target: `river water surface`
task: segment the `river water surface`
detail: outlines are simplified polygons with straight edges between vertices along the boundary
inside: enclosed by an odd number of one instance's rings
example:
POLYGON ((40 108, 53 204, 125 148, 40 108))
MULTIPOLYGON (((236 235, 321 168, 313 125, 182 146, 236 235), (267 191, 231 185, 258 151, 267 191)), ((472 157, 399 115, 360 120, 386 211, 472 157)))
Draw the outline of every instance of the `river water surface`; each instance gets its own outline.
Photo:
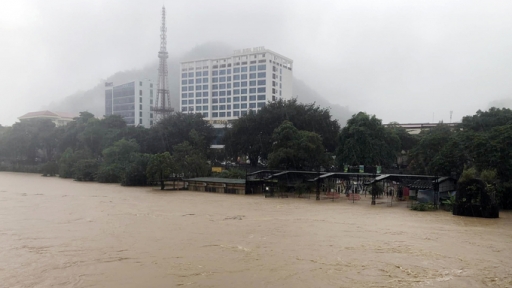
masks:
POLYGON ((228 195, 188 191, 178 192, 162 192, 148 188, 128 188, 113 184, 84 183, 58 178, 47 178, 32 174, 1 172, 0 177, 0 287, 303 287, 512 287, 512 213, 502 212, 499 219, 483 219, 459 217, 443 211, 429 212, 409 211, 403 202, 391 207, 385 203, 371 207, 366 199, 354 203, 344 200, 266 199, 261 196, 228 195))

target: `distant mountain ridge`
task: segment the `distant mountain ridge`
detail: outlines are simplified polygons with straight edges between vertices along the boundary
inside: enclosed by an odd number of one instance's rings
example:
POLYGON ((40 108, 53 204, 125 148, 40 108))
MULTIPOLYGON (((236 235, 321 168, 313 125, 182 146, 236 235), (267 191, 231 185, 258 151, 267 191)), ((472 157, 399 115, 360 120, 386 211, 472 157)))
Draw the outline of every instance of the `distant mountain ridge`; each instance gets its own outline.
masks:
MULTIPOLYGON (((156 82, 158 75, 158 58, 155 61, 140 69, 120 71, 103 80, 94 87, 86 91, 79 91, 66 97, 59 102, 52 102, 46 109, 54 111, 63 111, 71 113, 78 113, 82 111, 88 111, 99 117, 104 115, 105 108, 104 97, 104 82, 113 82, 115 85, 120 84, 138 79, 151 79, 156 82)), ((223 57, 232 54, 233 49, 227 45, 220 43, 207 43, 195 47, 180 57, 169 57, 168 61, 169 71, 169 83, 171 99, 171 106, 175 108, 179 107, 179 64, 183 61, 223 57)), ((315 103, 323 108, 330 108, 332 117, 338 120, 341 126, 344 126, 353 113, 346 106, 342 106, 338 104, 332 104, 301 80, 294 78, 293 83, 293 97, 298 97, 299 101, 303 103, 315 103)))

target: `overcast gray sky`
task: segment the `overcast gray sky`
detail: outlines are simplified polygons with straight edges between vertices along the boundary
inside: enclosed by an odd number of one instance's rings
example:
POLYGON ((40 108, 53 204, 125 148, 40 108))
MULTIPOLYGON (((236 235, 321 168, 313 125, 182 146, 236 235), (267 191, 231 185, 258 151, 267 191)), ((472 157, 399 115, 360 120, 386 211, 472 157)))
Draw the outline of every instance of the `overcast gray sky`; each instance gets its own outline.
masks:
POLYGON ((512 97, 512 1, 470 1, 350 0, 346 1, 276 0, 245 1, 241 0, 175 0, 171 1, 113 0, 62 1, 52 0, 3 1, 0 11, 0 83, 1 87, 0 124, 11 125, 24 113, 38 110, 77 91, 90 89, 100 81, 118 71, 142 67, 157 59, 161 6, 167 6, 169 54, 180 55, 197 45, 213 41, 240 48, 262 46, 294 59, 294 76, 304 81, 331 102, 376 115, 384 121, 415 122, 449 121, 449 111, 454 110, 453 121, 487 107, 489 102, 512 97))

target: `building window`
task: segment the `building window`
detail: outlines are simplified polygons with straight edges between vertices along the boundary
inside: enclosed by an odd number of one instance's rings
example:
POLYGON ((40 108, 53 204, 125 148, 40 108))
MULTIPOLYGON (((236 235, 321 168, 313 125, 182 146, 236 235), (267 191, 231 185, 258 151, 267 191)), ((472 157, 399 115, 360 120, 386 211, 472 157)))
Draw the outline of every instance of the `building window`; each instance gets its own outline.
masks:
POLYGON ((218 98, 214 98, 213 100, 212 98, 212 103, 215 104, 219 103, 218 102, 218 98))
POLYGON ((259 71, 266 70, 266 64, 261 64, 263 65, 258 65, 258 69, 259 71))
POLYGON ((196 84, 201 84, 202 83, 202 79, 201 78, 197 78, 199 79, 196 79, 196 84))
POLYGON ((265 102, 258 102, 257 105, 258 108, 261 108, 265 106, 265 102))
POLYGON ((247 111, 243 110, 245 111, 241 111, 241 116, 243 116, 247 115, 247 111))
POLYGON ((258 74, 255 73, 250 73, 249 76, 250 79, 256 79, 256 75, 258 74))
POLYGON ((256 80, 252 80, 248 82, 251 83, 248 85, 252 86, 256 86, 256 80))
POLYGON ((247 88, 243 88, 242 90, 241 88, 241 94, 244 95, 242 94, 247 94, 247 88))
POLYGON ((240 97, 239 96, 235 96, 234 98, 233 96, 233 102, 240 102, 240 97))
POLYGON ((193 98, 194 97, 194 93, 188 93, 188 98, 193 98))
POLYGON ((202 81, 204 83, 208 83, 208 78, 203 78, 202 81))
POLYGON ((265 85, 266 85, 266 80, 264 79, 260 80, 258 80, 258 86, 265 85))
POLYGON ((226 98, 227 102, 227 103, 231 103, 231 98, 229 97, 226 98))
POLYGON ((201 106, 196 106, 196 111, 201 111, 201 106))
POLYGON ((153 120, 150 120, 150 126, 154 125, 153 124, 153 120))
POLYGON ((247 96, 241 96, 241 102, 246 102, 247 100, 247 96))
POLYGON ((241 67, 241 72, 247 72, 247 67, 241 67))
POLYGON ((226 89, 226 84, 219 84, 219 89, 226 89))
POLYGON ((208 92, 203 92, 203 97, 208 97, 208 92))
POLYGON ((240 108, 240 104, 233 104, 233 109, 239 109, 240 108))
POLYGON ((219 98, 219 103, 226 103, 226 98, 219 98))
POLYGON ((208 74, 208 71, 203 71, 202 73, 203 75, 201 76, 208 76, 209 72, 208 74))
POLYGON ((247 109, 247 103, 242 103, 241 105, 241 109, 247 109))
POLYGON ((139 103, 142 103, 142 98, 140 96, 139 101, 139 103))
POLYGON ((242 74, 241 77, 242 80, 246 80, 247 78, 247 74, 242 74))
POLYGON ((234 82, 233 85, 234 88, 236 88, 240 87, 240 82, 234 82))
POLYGON ((218 70, 214 70, 216 71, 212 71, 212 76, 218 76, 218 70))
POLYGON ((224 75, 223 77, 219 77, 219 82, 226 82, 226 78, 224 75))
POLYGON ((203 104, 207 104, 209 101, 210 100, 206 98, 204 99, 203 100, 203 104))
POLYGON ((202 86, 203 85, 196 85, 196 90, 201 90, 202 86))
POLYGON ((194 84, 194 79, 189 79, 188 82, 188 84, 194 84))
POLYGON ((226 91, 219 91, 219 96, 226 96, 226 91))
POLYGON ((266 72, 259 72, 258 74, 258 78, 265 78, 266 76, 266 72))
POLYGON ((226 117, 226 113, 224 112, 219 112, 219 117, 226 117))
POLYGON ((233 80, 235 81, 240 80, 240 75, 233 75, 233 80))
POLYGON ((142 125, 142 119, 139 119, 139 124, 142 125))
POLYGON ((256 66, 250 66, 250 71, 252 72, 257 70, 256 66))
POLYGON ((237 111, 233 111, 233 116, 238 117, 239 117, 240 114, 239 113, 241 112, 237 111))
POLYGON ((196 72, 196 77, 201 77, 202 75, 201 74, 203 73, 199 72, 196 72))
POLYGON ((142 90, 139 90, 139 95, 142 96, 142 90))
POLYGON ((219 110, 226 110, 226 105, 219 105, 219 110))
POLYGON ((216 84, 212 85, 212 90, 218 90, 218 86, 219 85, 216 84))
POLYGON ((193 74, 195 73, 191 72, 189 74, 188 72, 188 77, 191 78, 195 75, 193 74))
POLYGON ((253 94, 256 93, 256 88, 249 88, 249 94, 253 94))
POLYGON ((249 95, 249 101, 256 101, 256 96, 255 95, 251 95, 250 97, 249 95))
POLYGON ((150 105, 153 105, 153 99, 150 100, 150 105))
POLYGON ((202 109, 203 111, 207 111, 208 109, 208 105, 203 105, 202 109))
POLYGON ((187 83, 188 83, 186 79, 183 79, 182 81, 182 85, 187 85, 187 83))
POLYGON ((220 70, 219 73, 219 75, 226 75, 226 70, 220 70))
POLYGON ((182 89, 182 91, 186 92, 187 91, 187 87, 185 86, 183 86, 182 89))
POLYGON ((257 98, 258 101, 265 101, 266 99, 266 95, 258 95, 257 98))
POLYGON ((247 87, 247 81, 242 81, 241 83, 241 87, 247 87))
POLYGON ((139 85, 142 86, 142 81, 141 82, 140 80, 139 85))
POLYGON ((192 99, 190 100, 188 100, 188 104, 191 105, 195 104, 194 103, 194 100, 192 99))
POLYGON ((150 113, 150 118, 153 118, 153 113, 150 113))
POLYGON ((258 93, 265 93, 266 91, 266 87, 258 87, 257 89, 258 93))
POLYGON ((140 106, 140 110, 142 110, 142 104, 138 105, 140 106))
POLYGON ((182 78, 187 78, 187 73, 182 73, 181 77, 182 75, 182 78))
POLYGON ((200 99, 196 99, 196 104, 202 104, 202 100, 200 99))
POLYGON ((233 95, 239 95, 240 94, 240 90, 238 89, 234 89, 233 91, 233 95))
MULTIPOLYGON (((227 92, 227 96, 231 96, 231 90, 228 90, 227 92)), ((231 88, 229 84, 227 88, 230 89, 231 88)))
POLYGON ((218 79, 219 81, 218 77, 214 77, 213 79, 212 77, 212 83, 218 83, 218 79))
POLYGON ((202 93, 201 95, 201 92, 196 92, 196 97, 201 97, 202 93))
POLYGON ((212 111, 218 111, 218 105, 212 105, 212 111))
POLYGON ((249 108, 252 109, 256 108, 256 103, 249 103, 249 108))
POLYGON ((194 87, 192 86, 188 86, 188 91, 194 91, 194 87))
POLYGON ((139 117, 142 117, 142 112, 139 112, 139 117))
POLYGON ((234 69, 233 67, 233 73, 240 73, 240 68, 239 67, 235 67, 234 69))
POLYGON ((182 107, 182 112, 186 112, 187 111, 187 107, 182 107))
POLYGON ((204 118, 207 118, 208 116, 208 112, 203 112, 202 114, 204 118))

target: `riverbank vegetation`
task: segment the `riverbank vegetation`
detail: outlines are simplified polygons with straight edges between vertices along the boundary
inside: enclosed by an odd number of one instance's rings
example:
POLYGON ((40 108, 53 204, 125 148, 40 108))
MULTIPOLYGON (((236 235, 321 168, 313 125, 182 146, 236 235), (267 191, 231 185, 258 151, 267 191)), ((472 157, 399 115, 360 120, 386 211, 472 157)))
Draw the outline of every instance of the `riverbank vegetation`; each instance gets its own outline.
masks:
POLYGON ((159 121, 150 129, 128 126, 120 116, 113 115, 98 119, 88 112, 83 112, 72 122, 65 126, 57 127, 49 120, 34 120, 15 123, 12 127, 0 127, 0 170, 41 173, 48 176, 56 175, 83 181, 94 181, 132 185, 145 185, 159 182, 173 174, 185 177, 212 176, 211 166, 234 166, 240 169, 213 175, 220 177, 232 177, 241 178, 246 170, 262 168, 324 171, 329 170, 339 170, 346 166, 381 166, 384 172, 451 176, 458 179, 465 169, 474 168, 478 177, 494 172, 495 180, 492 185, 501 208, 512 209, 512 201, 512 113, 510 109, 491 108, 463 118, 457 126, 441 124, 412 135, 396 123, 385 125, 375 115, 359 112, 349 119, 343 128, 332 117, 329 110, 313 104, 304 104, 292 99, 269 103, 257 113, 251 111, 225 127, 223 141, 225 150, 211 149, 210 145, 216 136, 214 128, 198 114, 176 113, 159 121))

